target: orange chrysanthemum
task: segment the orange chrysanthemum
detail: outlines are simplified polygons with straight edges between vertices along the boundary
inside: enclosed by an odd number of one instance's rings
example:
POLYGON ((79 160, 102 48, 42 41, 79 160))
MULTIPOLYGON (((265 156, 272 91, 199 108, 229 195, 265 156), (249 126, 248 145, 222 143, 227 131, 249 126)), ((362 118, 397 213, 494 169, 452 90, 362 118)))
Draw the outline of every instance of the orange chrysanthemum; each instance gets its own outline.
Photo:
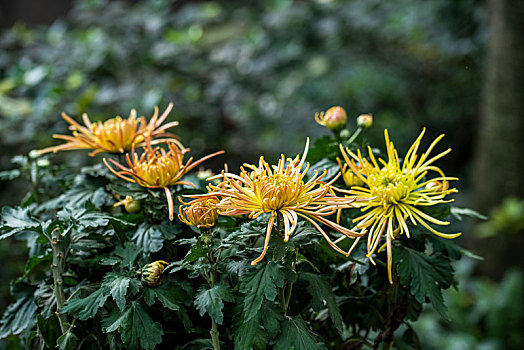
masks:
POLYGON ((153 148, 149 145, 143 148, 143 153, 139 156, 133 145, 131 153, 126 154, 127 167, 112 159, 103 159, 104 163, 113 174, 127 181, 149 188, 163 188, 167 196, 169 211, 169 219, 173 221, 173 201, 169 187, 178 184, 195 185, 190 182, 180 180, 188 172, 203 162, 217 155, 224 153, 224 151, 215 152, 202 158, 195 162, 190 158, 184 165, 183 158, 188 149, 183 149, 178 142, 171 142, 168 144, 169 152, 160 147, 153 148), (110 163, 116 167, 120 171, 114 170, 110 163))
MULTIPOLYGON (((70 124, 69 128, 72 132, 72 135, 53 135, 54 138, 65 140, 67 143, 39 150, 39 154, 67 150, 90 149, 94 150, 88 155, 93 156, 101 152, 118 153, 124 153, 130 150, 134 146, 139 146, 145 142, 157 138, 175 139, 175 135, 166 132, 166 130, 178 125, 178 121, 162 124, 174 106, 171 102, 160 117, 158 107, 155 107, 154 114, 148 124, 144 117, 137 118, 136 110, 132 109, 128 119, 124 119, 119 116, 110 119, 103 122, 92 123, 89 119, 88 115, 84 113, 82 117, 85 126, 81 125, 63 112, 61 117, 70 124)), ((152 144, 167 141, 165 140, 154 140, 152 144)))
POLYGON ((258 165, 244 164, 239 175, 224 172, 207 180, 221 179, 223 181, 217 185, 209 184, 210 193, 205 195, 193 196, 198 198, 216 196, 221 199, 219 203, 215 205, 220 215, 247 215, 253 219, 265 213, 270 213, 263 250, 260 256, 250 264, 255 265, 263 259, 267 251, 272 229, 277 216, 283 221, 284 233, 284 239, 286 243, 297 227, 299 216, 310 222, 322 235, 335 250, 347 256, 355 245, 347 252, 338 247, 337 243, 346 238, 357 238, 366 233, 357 233, 325 218, 340 209, 351 208, 356 199, 335 196, 332 185, 339 176, 327 183, 321 180, 326 176, 327 170, 320 174, 316 171, 311 179, 304 181, 309 165, 304 166, 309 144, 308 138, 303 157, 298 156, 294 159, 282 157, 276 166, 271 166, 261 157, 258 165), (318 223, 322 223, 343 235, 337 240, 333 241, 318 223))

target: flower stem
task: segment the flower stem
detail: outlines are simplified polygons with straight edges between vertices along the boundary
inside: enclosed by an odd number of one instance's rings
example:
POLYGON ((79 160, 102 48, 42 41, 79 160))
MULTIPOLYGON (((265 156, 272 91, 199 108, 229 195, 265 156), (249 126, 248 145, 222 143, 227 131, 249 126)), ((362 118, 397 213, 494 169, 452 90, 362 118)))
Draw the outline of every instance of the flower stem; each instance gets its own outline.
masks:
MULTIPOLYGON (((206 279, 211 289, 215 286, 217 278, 217 273, 214 256, 213 242, 211 242, 209 252, 207 257, 210 264, 210 268, 208 277, 206 279)), ((220 350, 220 345, 218 325, 212 317, 212 324, 210 332, 213 348, 215 350, 220 350)), ((207 229, 209 230, 203 234, 213 235, 211 229, 207 229)))
POLYGON ((362 132, 362 128, 360 127, 358 127, 356 131, 353 134, 348 140, 346 143, 347 145, 351 145, 360 134, 362 132))
POLYGON ((58 317, 61 329, 63 334, 67 332, 67 316, 60 313, 60 309, 64 306, 66 300, 63 285, 63 276, 65 264, 65 254, 62 248, 61 234, 59 228, 55 228, 52 232, 51 237, 51 246, 53 255, 51 269, 52 269, 54 284, 54 291, 57 307, 56 314, 58 317))

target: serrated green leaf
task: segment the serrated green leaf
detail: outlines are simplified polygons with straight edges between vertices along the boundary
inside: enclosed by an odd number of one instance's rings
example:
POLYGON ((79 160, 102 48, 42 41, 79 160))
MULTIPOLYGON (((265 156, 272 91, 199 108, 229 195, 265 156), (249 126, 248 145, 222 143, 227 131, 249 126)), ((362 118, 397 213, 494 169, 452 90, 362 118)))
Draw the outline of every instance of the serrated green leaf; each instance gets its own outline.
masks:
POLYGON ((249 350, 253 349, 260 350, 265 350, 267 347, 267 342, 266 335, 260 324, 260 316, 253 317, 249 320, 245 320, 241 313, 235 319, 233 326, 234 345, 234 349, 241 350, 249 350))
POLYGON ((300 316, 296 316, 292 317, 287 317, 283 320, 281 325, 282 331, 280 336, 276 341, 274 348, 274 350, 301 350, 326 349, 324 345, 316 342, 316 336, 308 327, 300 316))
POLYGON ((284 283, 284 275, 279 265, 271 261, 259 265, 251 267, 246 273, 242 280, 240 287, 240 292, 246 294, 244 301, 244 317, 247 322, 256 315, 262 304, 264 297, 268 300, 272 301, 275 299, 277 292, 277 287, 283 287, 284 283))
POLYGON ((183 303, 184 300, 188 298, 188 296, 184 289, 178 284, 174 282, 169 282, 153 288, 146 288, 144 291, 144 297, 147 304, 149 306, 153 305, 155 298, 158 299, 163 306, 174 311, 179 311, 180 309, 179 304, 183 303))
POLYGON ((194 304, 199 312, 200 316, 202 316, 207 312, 211 318, 219 324, 223 324, 223 315, 222 310, 224 306, 223 301, 233 302, 234 298, 228 286, 222 284, 218 284, 211 288, 206 286, 199 289, 195 299, 194 304))
POLYGON ((317 312, 327 307, 329 315, 339 332, 342 333, 344 328, 343 318, 342 317, 330 284, 325 277, 311 273, 305 272, 300 274, 300 278, 308 282, 309 284, 307 290, 312 297, 312 307, 317 312))
POLYGON ((61 310, 62 313, 67 313, 78 317, 82 321, 86 320, 95 316, 99 308, 103 306, 110 294, 109 289, 103 286, 88 296, 84 298, 77 297, 71 300, 69 300, 66 304, 61 310))
POLYGON ((164 239, 162 231, 160 227, 156 225, 152 225, 144 222, 145 223, 140 224, 137 229, 133 234, 131 238, 136 244, 140 248, 146 253, 152 253, 157 252, 161 250, 163 246, 164 239))
POLYGON ((74 333, 69 330, 70 331, 68 331, 58 338, 57 343, 59 350, 72 350, 76 349, 76 346, 78 339, 74 333))
POLYGON ((4 239, 22 231, 27 230, 33 230, 40 227, 40 222, 30 217, 28 208, 20 208, 22 207, 13 208, 6 206, 2 208, 2 212, 1 229, 10 231, 1 235, 0 234, 0 239, 4 239))
POLYGON ((38 212, 54 210, 60 208, 84 208, 87 202, 91 202, 97 209, 107 204, 110 204, 110 195, 104 190, 103 185, 106 181, 101 181, 82 174, 75 177, 72 187, 67 191, 58 197, 44 203, 38 207, 38 212))
POLYGON ((25 279, 31 272, 35 267, 40 265, 41 264, 50 262, 52 258, 51 254, 49 254, 45 255, 31 256, 26 263, 24 273, 19 279, 15 281, 15 283, 19 283, 25 279))
POLYGON ((264 328, 270 338, 276 337, 280 332, 280 323, 284 318, 281 308, 278 308, 274 305, 270 305, 270 303, 266 302, 268 304, 264 304, 260 312, 260 318, 264 326, 264 328))
POLYGON ((431 255, 427 255, 406 247, 399 247, 395 253, 395 259, 398 263, 397 271, 400 278, 400 282, 403 286, 408 287, 413 295, 419 303, 424 303, 426 297, 428 297, 434 308, 438 312, 447 320, 446 307, 443 300, 441 289, 447 288, 451 285, 453 278, 453 270, 447 257, 439 253, 431 255))
MULTIPOLYGON (((115 301, 119 309, 122 311, 124 310, 126 303, 126 296, 129 286, 131 282, 132 278, 114 273, 110 272, 104 277, 104 281, 102 285, 104 288, 108 289, 111 295, 115 301)), ((139 280, 134 279, 136 284, 140 284, 139 280)))
POLYGON ((206 257, 208 252, 202 245, 200 241, 195 242, 197 243, 191 246, 190 250, 186 256, 184 257, 184 261, 189 262, 193 262, 199 259, 199 258, 206 257))
POLYGON ((37 308, 36 304, 33 297, 28 295, 19 299, 14 303, 8 306, 1 320, 0 335, 0 339, 11 335, 16 335, 20 334, 33 325, 37 308))
POLYGON ((115 255, 116 255, 121 258, 124 264, 129 266, 129 268, 133 266, 140 252, 140 251, 134 243, 127 241, 129 242, 125 242, 123 248, 122 246, 118 246, 115 250, 115 255))
POLYGON ((122 314, 116 310, 107 318, 103 322, 105 332, 109 333, 118 330, 124 343, 128 349, 137 349, 139 346, 145 350, 152 349, 162 341, 162 336, 164 333, 160 324, 153 321, 143 308, 138 301, 133 301, 122 314))

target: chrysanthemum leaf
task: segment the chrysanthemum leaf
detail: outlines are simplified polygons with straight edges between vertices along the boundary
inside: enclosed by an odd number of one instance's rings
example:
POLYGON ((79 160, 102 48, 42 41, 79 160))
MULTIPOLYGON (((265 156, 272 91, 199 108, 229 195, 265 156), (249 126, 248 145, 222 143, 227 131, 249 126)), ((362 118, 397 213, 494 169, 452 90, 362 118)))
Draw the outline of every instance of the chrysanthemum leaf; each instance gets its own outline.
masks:
POLYGON ((137 247, 142 248, 145 254, 150 253, 158 252, 163 246, 164 238, 163 233, 159 225, 153 225, 146 223, 141 223, 138 227, 134 234, 132 235, 131 239, 136 243, 137 247))
POLYGON ((65 313, 73 315, 78 317, 82 321, 86 320, 95 316, 99 308, 103 306, 110 294, 110 291, 107 287, 103 286, 88 296, 84 298, 77 297, 67 302, 65 306, 61 309, 61 313, 65 313))
POLYGON ((197 294, 195 299, 194 304, 199 312, 200 316, 202 316, 207 312, 211 318, 219 324, 223 324, 223 315, 222 310, 224 306, 224 301, 233 302, 234 298, 228 286, 222 284, 218 284, 211 288, 205 286, 200 289, 197 294))
POLYGON ((131 283, 133 286, 131 289, 136 291, 141 283, 136 279, 114 273, 109 273, 105 276, 103 286, 108 289, 111 295, 117 304, 118 308, 122 311, 124 310, 126 303, 126 296, 131 283))
POLYGON ((2 209, 2 214, 1 229, 10 230, 6 233, 0 235, 0 239, 4 239, 22 231, 27 230, 35 229, 39 228, 40 224, 38 221, 30 217, 28 208, 20 208, 22 207, 12 208, 7 206, 2 209))
POLYGON ((395 260, 398 261, 398 273, 400 277, 400 283, 404 286, 409 287, 412 294, 420 303, 424 303, 427 296, 437 312, 447 319, 446 311, 447 309, 444 303, 442 295, 442 289, 448 288, 451 284, 453 279, 453 270, 447 257, 439 253, 431 255, 427 255, 406 247, 400 247, 395 252, 395 260))
POLYGON ((293 317, 287 317, 281 322, 282 331, 280 336, 276 341, 274 349, 277 350, 301 350, 326 349, 323 343, 317 343, 316 336, 308 327, 300 316, 295 316, 293 317))
POLYGON ((234 349, 245 350, 249 350, 253 349, 258 350, 263 350, 267 348, 267 338, 265 333, 260 324, 260 316, 258 315, 248 320, 244 319, 241 314, 238 314, 233 325, 234 345, 234 349))
POLYGON ((277 292, 277 287, 283 287, 284 283, 284 275, 279 265, 271 261, 253 267, 248 270, 243 278, 239 291, 246 294, 244 301, 244 316, 246 321, 248 321, 256 315, 262 304, 264 297, 268 300, 272 301, 275 299, 277 292))
POLYGON ((152 349, 162 341, 162 336, 164 333, 160 324, 153 321, 143 308, 138 301, 133 301, 127 308, 125 312, 122 313, 117 310, 113 311, 110 316, 103 321, 104 331, 109 333, 118 330, 121 335, 122 340, 128 349, 137 349, 139 346, 144 349, 152 349))
POLYGON ((307 281, 309 285, 307 289, 308 293, 312 296, 312 304, 313 310, 317 311, 317 312, 327 307, 329 315, 339 332, 343 332, 343 320, 341 314, 330 285, 325 277, 311 273, 305 272, 300 274, 300 279, 307 281))

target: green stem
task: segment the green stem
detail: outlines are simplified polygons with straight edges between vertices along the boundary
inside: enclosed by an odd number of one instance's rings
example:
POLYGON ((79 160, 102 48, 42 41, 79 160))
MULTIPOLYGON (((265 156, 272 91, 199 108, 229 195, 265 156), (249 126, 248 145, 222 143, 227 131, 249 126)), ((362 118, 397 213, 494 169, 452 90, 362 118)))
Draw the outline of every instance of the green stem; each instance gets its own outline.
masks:
POLYGON ((356 131, 353 134, 348 140, 346 143, 347 145, 351 145, 360 134, 361 133, 363 129, 360 127, 358 127, 356 131))
MULTIPOLYGON (((293 286, 294 283, 290 281, 290 282, 285 285, 281 292, 282 310, 286 316, 287 312, 291 298, 293 286)), ((291 268, 294 273, 296 268, 298 253, 298 248, 295 248, 295 257, 292 263, 291 268)))
MULTIPOLYGON (((206 279, 210 287, 212 288, 215 286, 217 278, 217 274, 214 256, 213 242, 211 246, 207 257, 210 264, 209 278, 206 279)), ((214 350, 220 350, 220 345, 218 325, 212 317, 212 324, 210 332, 211 337, 212 341, 212 345, 214 350)), ((211 229, 206 234, 212 235, 211 229)))
POLYGON ((59 228, 55 228, 52 232, 51 237, 51 244, 53 257, 51 267, 53 275, 54 285, 54 292, 57 305, 56 313, 58 317, 61 329, 63 334, 67 332, 67 316, 60 313, 60 309, 64 306, 66 300, 63 285, 63 276, 65 264, 65 254, 62 249, 61 233, 59 228))

